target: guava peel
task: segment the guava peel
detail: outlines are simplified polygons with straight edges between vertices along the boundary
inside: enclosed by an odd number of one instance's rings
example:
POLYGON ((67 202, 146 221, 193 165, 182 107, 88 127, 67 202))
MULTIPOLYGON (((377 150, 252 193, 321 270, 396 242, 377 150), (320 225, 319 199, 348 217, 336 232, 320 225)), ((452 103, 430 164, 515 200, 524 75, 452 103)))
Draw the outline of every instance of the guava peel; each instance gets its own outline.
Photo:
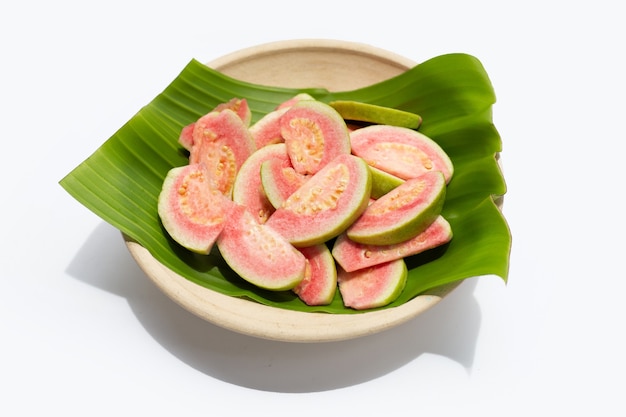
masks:
POLYGON ((377 199, 381 197, 400 185, 406 181, 389 173, 388 173, 372 166, 370 166, 370 170, 372 174, 372 185, 371 196, 373 199, 377 199))
POLYGON ((216 244, 224 260, 243 279, 261 288, 275 291, 292 289, 304 279, 306 267, 306 259, 304 255, 283 238, 279 233, 263 224, 259 224, 254 215, 249 212, 244 206, 234 204, 229 217, 217 239, 216 244))
POLYGON ((421 125, 422 117, 417 114, 393 108, 356 101, 345 100, 331 101, 329 105, 337 110, 340 115, 346 120, 351 121, 365 122, 374 124, 398 126, 412 129, 416 129, 421 125))
POLYGON ((345 271, 340 266, 338 269, 338 286, 343 302, 345 306, 357 310, 371 309, 384 306, 396 300, 405 287, 408 275, 408 270, 405 262, 402 258, 397 260, 388 262, 350 272, 345 271))
POLYGON ((437 217, 441 212, 445 200, 446 190, 445 180, 442 173, 438 171, 430 171, 416 178, 410 179, 370 204, 361 216, 347 229, 346 233, 351 240, 359 243, 377 245, 391 245, 413 238, 425 230, 437 217))

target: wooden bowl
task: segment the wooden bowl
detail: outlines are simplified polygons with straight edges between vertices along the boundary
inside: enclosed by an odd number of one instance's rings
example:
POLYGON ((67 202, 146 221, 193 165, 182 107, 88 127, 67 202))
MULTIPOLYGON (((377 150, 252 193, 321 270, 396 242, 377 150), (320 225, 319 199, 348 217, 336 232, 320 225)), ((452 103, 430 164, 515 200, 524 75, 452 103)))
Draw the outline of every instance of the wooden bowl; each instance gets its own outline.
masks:
MULTIPOLYGON (((266 306, 253 301, 224 295, 196 284, 170 270, 154 259, 144 247, 124 236, 129 251, 140 267, 153 282, 170 298, 192 313, 211 323, 236 332, 265 339, 293 342, 326 342, 350 339, 376 333, 408 321, 436 304, 458 284, 448 285, 419 296, 398 307, 358 314, 336 314, 301 312, 266 306)), ((322 87, 332 91, 345 91, 367 86, 400 74, 415 65, 413 61, 388 51, 363 44, 332 40, 294 40, 270 43, 241 50, 214 60, 206 65, 235 78, 263 85, 299 88, 322 87)))

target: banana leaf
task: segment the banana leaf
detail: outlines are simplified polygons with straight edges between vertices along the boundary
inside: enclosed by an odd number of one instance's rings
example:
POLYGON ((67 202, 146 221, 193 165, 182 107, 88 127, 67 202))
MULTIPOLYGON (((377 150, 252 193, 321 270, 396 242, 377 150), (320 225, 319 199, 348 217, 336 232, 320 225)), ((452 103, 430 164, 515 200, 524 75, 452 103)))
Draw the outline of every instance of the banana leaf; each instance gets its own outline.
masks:
POLYGON ((473 56, 458 53, 439 56, 426 61, 391 79, 353 91, 331 92, 321 89, 293 89, 255 85, 231 78, 192 59, 165 90, 139 111, 89 157, 61 179, 60 184, 69 194, 94 213, 146 248, 156 260, 192 282, 229 296, 246 298, 271 306, 300 311, 319 311, 348 314, 356 312, 343 306, 338 292, 330 306, 308 307, 290 291, 265 291, 247 283, 228 267, 215 248, 209 255, 194 254, 177 245, 162 228, 157 211, 157 200, 165 176, 171 168, 188 164, 188 155, 178 142, 180 129, 232 97, 246 98, 252 111, 253 122, 298 93, 306 92, 321 101, 354 100, 397 108, 420 114, 424 118, 420 131, 438 142, 449 155, 455 167, 454 177, 449 185, 442 214, 451 224, 454 236, 450 244, 406 259, 409 270, 408 282, 400 298, 384 308, 394 307, 430 290, 471 277, 493 275, 507 281, 511 240, 509 228, 495 201, 507 191, 496 157, 501 151, 501 139, 492 121, 492 105, 496 102, 493 87, 480 61, 473 56))

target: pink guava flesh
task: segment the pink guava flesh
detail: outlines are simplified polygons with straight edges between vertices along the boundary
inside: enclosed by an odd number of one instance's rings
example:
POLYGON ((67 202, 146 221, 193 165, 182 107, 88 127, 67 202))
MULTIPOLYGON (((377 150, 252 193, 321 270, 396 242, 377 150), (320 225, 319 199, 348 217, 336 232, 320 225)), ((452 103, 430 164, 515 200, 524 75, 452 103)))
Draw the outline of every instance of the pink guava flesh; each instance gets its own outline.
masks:
POLYGON ((325 244, 317 245, 299 249, 307 260, 307 267, 304 279, 296 286, 293 290, 304 303, 308 305, 327 305, 331 303, 334 297, 337 287, 337 272, 335 262, 329 249, 325 244))
POLYGON ((403 179, 413 178, 430 171, 442 171, 448 184, 453 174, 453 166, 451 160, 439 144, 425 135, 412 129, 402 127, 385 125, 371 125, 354 131, 350 133, 352 153, 365 159, 370 165, 403 179))
POLYGON ((233 98, 227 102, 221 103, 216 106, 213 110, 218 112, 227 109, 232 110, 242 121, 246 127, 249 127, 251 122, 252 113, 247 101, 245 98, 233 98))
POLYGON ((351 154, 350 137, 346 124, 337 111, 325 103, 314 100, 302 100, 293 105, 280 119, 281 127, 281 134, 287 146, 287 150, 294 168, 298 172, 306 175, 316 173, 337 156, 343 154, 351 154))
POLYGON ((299 93, 293 97, 279 104, 276 108, 277 109, 283 109, 292 107, 295 104, 300 101, 307 100, 316 100, 312 96, 306 93, 299 93))
POLYGON ((274 208, 278 208, 299 188, 309 179, 309 176, 300 174, 294 170, 288 156, 283 159, 275 158, 270 160, 264 161, 260 169, 262 186, 266 197, 274 208))
POLYGON ((406 181, 369 205, 365 211, 347 230, 348 237, 357 242, 366 244, 385 245, 395 244, 413 238, 425 230, 436 218, 441 212, 445 198, 446 187, 445 180, 441 172, 437 171, 430 171, 406 181))
POLYGON ((438 216, 436 220, 423 232, 411 239, 394 245, 370 245, 358 243, 349 239, 345 233, 339 236, 335 241, 332 250, 332 254, 337 263, 346 271, 350 272, 387 262, 415 255, 445 244, 451 240, 453 235, 450 225, 446 219, 442 216, 438 216))
POLYGON ((235 179, 239 169, 246 160, 256 149, 248 129, 240 118, 229 108, 218 112, 213 111, 198 119, 194 126, 193 133, 193 146, 191 150, 189 160, 190 164, 199 163, 204 163, 209 171, 214 187, 227 196, 231 195, 235 179))
POLYGON ((205 254, 209 253, 218 236, 222 230, 232 206, 232 202, 217 190, 211 188, 209 175, 205 167, 199 163, 173 168, 168 172, 162 186, 162 190, 158 198, 158 213, 164 227, 170 236, 182 246, 196 253, 205 254))
POLYGON ((235 205, 231 211, 229 218, 217 239, 217 246, 224 260, 243 279, 259 287, 271 290, 287 290, 292 289, 304 279, 306 267, 306 257, 276 232, 263 224, 259 224, 254 216, 244 206, 235 205))
POLYGON ((351 308, 358 310, 369 309, 384 306, 396 300, 405 287, 408 274, 408 270, 406 264, 403 259, 401 259, 350 272, 338 267, 338 287, 345 306, 351 308))
POLYGON ((186 150, 191 151, 193 144, 193 133, 195 122, 193 122, 183 127, 179 136, 179 142, 186 150))
POLYGON ((280 143, 284 142, 281 132, 280 118, 288 109, 287 107, 268 113, 251 126, 249 130, 257 148, 258 149, 271 144, 280 143))
POLYGON ((337 157, 317 173, 312 176, 295 192, 271 215, 266 224, 272 227, 293 244, 298 247, 305 247, 325 242, 341 233, 361 215, 368 205, 371 188, 371 174, 368 166, 362 159, 351 155, 345 154, 337 157))
POLYGON ((257 150, 243 163, 238 172, 233 187, 233 192, 232 197, 234 202, 247 207, 250 212, 255 215, 259 223, 265 223, 275 209, 265 192, 261 180, 261 167, 265 162, 274 160, 285 161, 289 161, 284 143, 278 143, 280 144, 268 145, 257 150))

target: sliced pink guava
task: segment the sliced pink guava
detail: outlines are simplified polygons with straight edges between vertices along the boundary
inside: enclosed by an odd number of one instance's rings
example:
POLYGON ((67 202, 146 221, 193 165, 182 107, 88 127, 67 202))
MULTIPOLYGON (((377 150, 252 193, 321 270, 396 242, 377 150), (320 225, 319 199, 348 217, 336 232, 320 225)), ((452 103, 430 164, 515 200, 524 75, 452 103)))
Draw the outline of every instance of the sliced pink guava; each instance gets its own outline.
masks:
POLYGON ((371 125, 354 131, 350 133, 352 153, 363 158, 372 166, 404 179, 414 178, 426 172, 439 171, 443 173, 447 183, 451 180, 454 171, 452 162, 443 149, 432 139, 417 131, 402 127, 386 125, 371 125))
POLYGON ((302 100, 293 105, 281 118, 281 134, 287 146, 287 150, 294 168, 298 172, 302 174, 314 174, 339 155, 351 153, 350 136, 346 124, 337 111, 325 103, 314 100, 302 100))
POLYGON ((316 99, 307 93, 299 93, 293 97, 279 104, 276 108, 277 109, 282 109, 291 107, 295 104, 300 101, 307 100, 314 100, 316 99))
POLYGON ((193 144, 193 130, 196 122, 194 122, 187 125, 182 128, 179 137, 179 142, 186 150, 191 151, 193 144))
POLYGON ((299 249, 307 260, 307 265, 305 277, 293 290, 304 303, 312 306, 327 305, 331 303, 336 292, 337 286, 337 271, 334 259, 328 247, 324 244, 317 245, 299 249))
MULTIPOLYGON (((235 112, 242 120, 245 126, 249 126, 251 121, 251 110, 246 100, 243 99, 234 98, 225 103, 221 103, 215 107, 212 111, 220 111, 225 109, 229 109, 235 112)), ((195 122, 192 122, 182 128, 179 137, 179 142, 183 147, 189 151, 191 151, 194 142, 193 133, 195 122)))
POLYGON ((261 166, 260 173, 262 185, 266 198, 274 208, 278 208, 299 188, 310 178, 310 176, 299 174, 293 167, 288 156, 283 159, 277 158, 264 161, 261 166))
POLYGON ((350 272, 345 271, 340 266, 338 269, 338 286, 344 305, 347 307, 359 310, 369 309, 384 306, 396 300, 403 291, 407 281, 408 271, 405 261, 401 259, 350 272))
POLYGON ((193 133, 193 144, 189 158, 190 164, 201 163, 206 165, 215 188, 221 191, 224 195, 231 196, 233 186, 237 173, 241 166, 256 149, 248 129, 240 118, 231 109, 225 109, 221 111, 213 111, 198 119, 194 126, 193 133))
POLYGON ((291 290, 304 279, 306 267, 306 259, 302 253, 271 228, 257 222, 256 218, 244 206, 234 205, 229 218, 217 239, 217 246, 224 260, 241 278, 261 288, 272 290, 291 290))
POLYGON ((335 241, 332 250, 332 254, 337 263, 346 271, 350 272, 421 253, 427 250, 435 248, 447 243, 451 240, 453 235, 451 227, 447 220, 443 216, 438 216, 436 220, 421 233, 415 237, 403 242, 391 245, 370 245, 358 243, 349 239, 345 233, 340 235, 335 241))
POLYGON ((346 231, 348 237, 353 241, 365 244, 380 245, 389 245, 399 243, 412 238, 423 232, 437 217, 441 212, 445 200, 446 190, 446 184, 443 174, 438 171, 429 171, 416 178, 409 179, 369 205, 365 211, 346 231))
POLYGON ((257 150, 250 155, 240 168, 234 181, 232 197, 233 201, 246 207, 257 219, 259 223, 264 223, 274 211, 274 207, 267 197, 263 188, 261 181, 261 165, 266 161, 275 160, 289 161, 284 143, 278 143, 280 144, 268 145, 257 150))
POLYGON ((315 100, 313 97, 306 93, 301 93, 278 105, 275 110, 266 114, 250 127, 250 131, 255 141, 257 148, 265 146, 269 144, 285 142, 281 132, 281 127, 280 120, 283 114, 296 103, 303 100, 315 100))
POLYGON ((287 108, 282 108, 268 113, 251 126, 249 129, 256 146, 259 149, 267 145, 284 142, 284 139, 281 134, 281 130, 280 119, 284 113, 289 109, 287 108))
POLYGON ((276 230, 295 246, 304 247, 322 243, 340 234, 362 214, 369 202, 371 187, 371 175, 368 165, 360 158, 348 154, 344 154, 337 157, 318 172, 312 176, 297 190, 271 215, 266 224, 276 230))
POLYGON ((220 192, 212 188, 208 172, 202 164, 192 164, 171 169, 164 180, 158 199, 158 213, 164 228, 172 238, 182 246, 194 252, 202 254, 208 254, 224 226, 224 225, 233 203, 220 192))
POLYGON ((251 122, 252 113, 247 101, 245 98, 232 98, 227 102, 221 103, 216 106, 213 111, 221 111, 227 109, 231 110, 238 115, 246 127, 249 127, 251 122))

